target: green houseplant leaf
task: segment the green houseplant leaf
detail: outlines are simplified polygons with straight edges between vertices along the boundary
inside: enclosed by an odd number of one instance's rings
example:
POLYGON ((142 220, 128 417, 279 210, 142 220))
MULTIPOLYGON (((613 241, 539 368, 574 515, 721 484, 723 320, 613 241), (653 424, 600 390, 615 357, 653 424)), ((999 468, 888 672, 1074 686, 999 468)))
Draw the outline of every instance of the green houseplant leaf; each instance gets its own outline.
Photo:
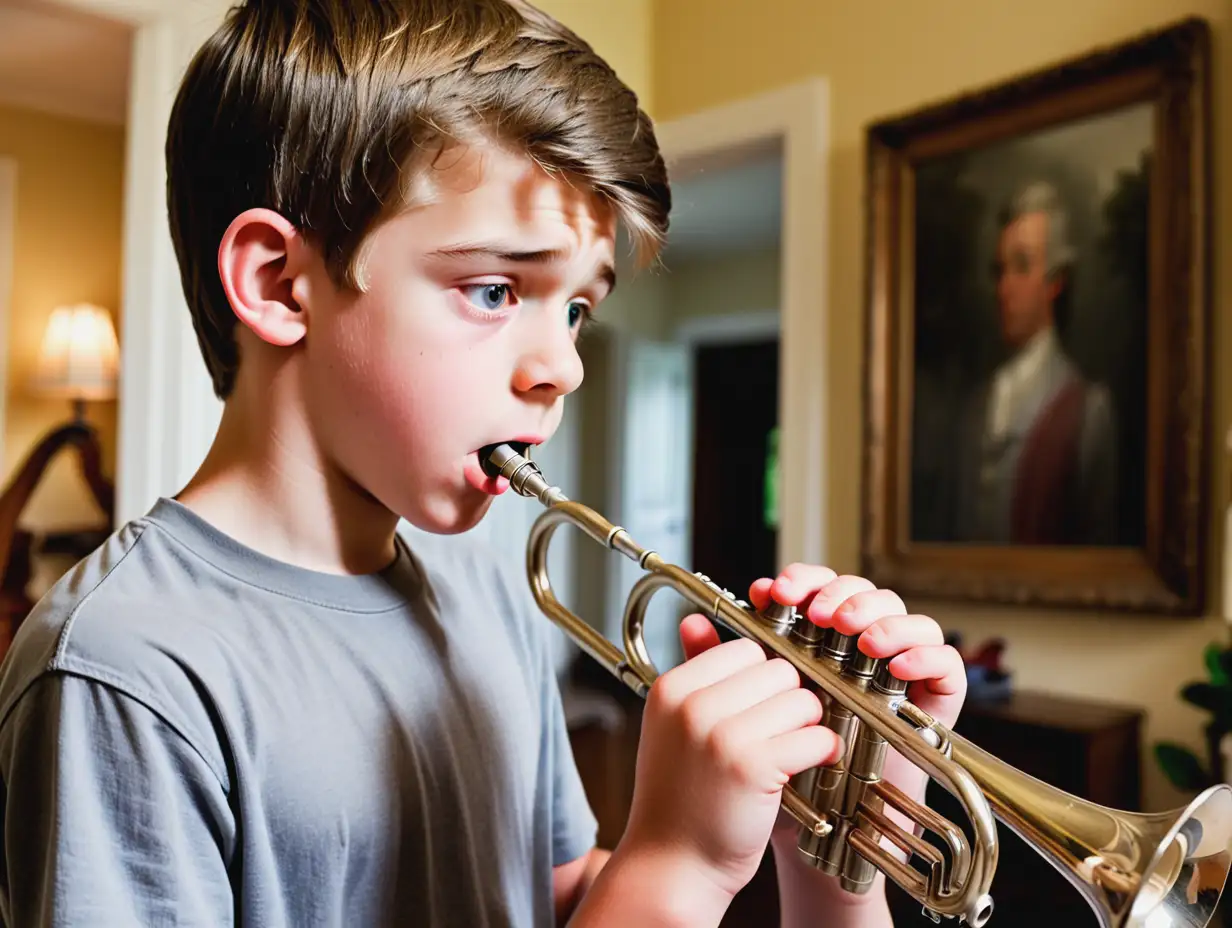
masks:
POLYGON ((1219 662, 1226 681, 1232 681, 1232 648, 1229 648, 1220 650, 1219 657, 1219 662))
POLYGON ((1229 685, 1229 667, 1224 663, 1227 659, 1226 652, 1215 642, 1208 644, 1204 652, 1204 661, 1207 668, 1211 684, 1220 687, 1225 687, 1229 685))
POLYGON ((1178 789, 1189 791, 1198 791, 1211 784, 1211 778, 1196 755, 1184 746, 1169 742, 1156 743, 1155 750, 1156 759, 1167 777, 1178 789))
POLYGON ((1221 727, 1225 730, 1232 728, 1232 689, 1203 682, 1194 682, 1185 685, 1180 692, 1183 700, 1193 705, 1211 712, 1221 727))

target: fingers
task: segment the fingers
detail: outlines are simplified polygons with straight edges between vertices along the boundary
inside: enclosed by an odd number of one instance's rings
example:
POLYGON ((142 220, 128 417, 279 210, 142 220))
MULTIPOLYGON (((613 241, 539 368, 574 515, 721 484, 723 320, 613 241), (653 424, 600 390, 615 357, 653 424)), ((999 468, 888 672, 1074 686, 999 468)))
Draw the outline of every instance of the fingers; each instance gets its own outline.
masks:
POLYGON ((736 749, 754 745, 820 722, 822 715, 821 703, 815 694, 805 689, 792 689, 755 703, 743 711, 724 719, 715 729, 716 739, 724 738, 731 742, 736 749))
POLYGON ((779 786, 785 785, 787 780, 801 772, 815 767, 832 765, 842 756, 843 746, 841 739, 830 729, 819 725, 811 725, 778 736, 769 743, 767 751, 768 759, 780 773, 779 786))
POLYGON ((695 691, 708 687, 745 669, 766 662, 766 656, 760 645, 748 639, 738 638, 711 647, 673 668, 658 678, 651 689, 650 698, 666 703, 668 707, 678 706, 695 691))
POLYGON ((890 661, 889 670, 898 678, 909 682, 906 698, 945 725, 952 726, 959 716, 967 690, 967 678, 962 658, 958 651, 947 645, 914 648, 903 652, 890 661))
POLYGON ((793 563, 785 568, 775 579, 764 578, 754 582, 750 587, 749 594, 751 604, 759 610, 766 608, 772 599, 780 604, 798 606, 805 602, 818 590, 836 578, 835 572, 829 568, 798 563, 793 563))
POLYGON ((738 725, 735 720, 753 713, 762 726, 761 730, 754 729, 749 732, 750 738, 766 737, 821 720, 821 702, 815 694, 799 687, 799 674, 791 664, 780 658, 742 671, 689 697, 686 711, 691 717, 693 733, 701 735, 722 723, 738 725))
POLYGON ((899 654, 889 662, 889 670, 899 679, 911 682, 922 681, 926 690, 935 695, 951 696, 965 694, 967 680, 961 655, 950 645, 940 645, 916 647, 899 654))
POLYGON ((709 619, 699 613, 687 616, 681 621, 680 632, 681 641, 686 660, 690 660, 705 651, 720 644, 720 640, 717 630, 709 619))
POLYGON ((754 582, 750 587, 749 593, 750 603, 759 611, 765 609, 771 600, 771 590, 776 581, 774 578, 762 578, 754 582))
POLYGON ((695 705, 689 708, 704 717, 710 717, 717 722, 721 717, 734 715, 775 696, 791 690, 797 690, 806 695, 820 706, 816 696, 800 688, 800 673, 781 657, 742 670, 719 682, 696 691, 689 698, 695 705))
POLYGON ((858 641, 859 649, 869 656, 878 658, 893 657, 908 649, 937 647, 944 644, 944 635, 939 625, 930 617, 919 615, 900 615, 890 614, 877 619, 864 630, 858 641))
POLYGON ((824 627, 834 627, 843 634, 859 634, 883 616, 904 614, 907 610, 900 597, 891 591, 878 589, 869 581, 856 576, 844 576, 837 579, 815 595, 808 611, 808 616, 811 621, 824 627))
POLYGON ((739 713, 723 719, 707 736, 706 740, 713 762, 734 769, 741 779, 767 790, 781 788, 790 777, 806 769, 835 762, 841 754, 841 741, 833 731, 818 724, 821 717, 821 704, 814 694, 805 689, 795 689, 768 698, 739 713))

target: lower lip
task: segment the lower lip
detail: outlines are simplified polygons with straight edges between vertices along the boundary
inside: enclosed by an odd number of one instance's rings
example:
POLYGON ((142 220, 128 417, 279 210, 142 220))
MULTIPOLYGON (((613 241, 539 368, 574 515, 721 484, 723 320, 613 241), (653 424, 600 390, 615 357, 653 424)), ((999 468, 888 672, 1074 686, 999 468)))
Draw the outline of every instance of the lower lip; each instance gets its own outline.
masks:
POLYGON ((484 471, 478 460, 478 453, 476 452, 470 455, 464 468, 464 475, 466 480, 474 489, 492 496, 499 496, 509 489, 509 480, 504 477, 489 477, 484 471))

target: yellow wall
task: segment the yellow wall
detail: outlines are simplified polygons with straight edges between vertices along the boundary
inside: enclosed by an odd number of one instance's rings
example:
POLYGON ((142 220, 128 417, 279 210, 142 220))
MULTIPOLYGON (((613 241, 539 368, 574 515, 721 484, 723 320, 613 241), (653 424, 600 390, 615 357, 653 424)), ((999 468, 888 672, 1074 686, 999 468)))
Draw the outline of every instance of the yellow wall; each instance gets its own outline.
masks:
POLYGON ((711 257, 701 257, 672 261, 669 254, 666 278, 668 293, 668 312, 664 322, 664 334, 669 335, 675 326, 698 319, 734 314, 759 314, 777 311, 779 307, 781 256, 776 247, 760 247, 752 250, 727 252, 711 257))
POLYGON ((642 108, 654 116, 651 51, 652 0, 534 0, 537 7, 555 17, 590 43, 598 54, 603 56, 638 96, 642 108))
MULTIPOLYGON (((13 286, 9 323, 8 379, 3 447, 3 481, 7 481, 44 433, 72 417, 68 402, 32 397, 27 388, 48 316, 57 304, 90 300, 109 309, 119 318, 121 287, 122 210, 124 139, 123 128, 97 125, 19 109, 0 107, 0 155, 17 161, 17 183, 13 286)), ((62 452, 53 462, 22 517, 23 527, 40 530, 62 527, 87 527, 101 520, 71 452, 62 452)), ((91 403, 86 415, 100 429, 106 473, 114 474, 115 403, 91 403)))
MULTIPOLYGON (((859 3, 830 0, 768 0, 715 3, 711 0, 661 0, 655 5, 653 66, 656 116, 660 121, 819 74, 830 80, 833 142, 830 182, 830 396, 859 396, 863 350, 863 131, 870 122, 1124 38, 1191 13, 1207 16, 1215 30, 1216 308, 1226 304, 1232 266, 1220 241, 1232 212, 1226 175, 1232 149, 1221 89, 1230 85, 1232 15, 1227 0, 1037 0, 1031 3, 990 3, 985 0, 954 0, 944 4, 875 0, 859 3)), ((1126 702, 1149 709, 1146 748, 1157 737, 1177 738, 1199 747, 1203 715, 1183 705, 1175 694, 1183 681, 1201 676, 1200 648, 1225 633, 1220 619, 1182 620, 1003 609, 911 602, 974 642, 990 635, 1005 635, 1019 685, 1126 702)), ((860 407, 837 399, 830 402, 832 469, 827 537, 838 570, 858 567, 859 499, 850 489, 860 484, 860 407)), ((1146 802, 1157 809, 1182 800, 1145 755, 1146 802)), ((1232 384, 1229 364, 1215 363, 1214 423, 1225 423, 1232 384)), ((1215 319, 1216 357, 1228 359, 1232 350, 1229 326, 1215 319)), ((1227 499, 1224 481, 1217 479, 1213 502, 1221 507, 1227 499)), ((1218 611, 1218 584, 1212 579, 1213 612, 1218 611)), ((1210 453, 1223 473, 1216 441, 1210 453)))

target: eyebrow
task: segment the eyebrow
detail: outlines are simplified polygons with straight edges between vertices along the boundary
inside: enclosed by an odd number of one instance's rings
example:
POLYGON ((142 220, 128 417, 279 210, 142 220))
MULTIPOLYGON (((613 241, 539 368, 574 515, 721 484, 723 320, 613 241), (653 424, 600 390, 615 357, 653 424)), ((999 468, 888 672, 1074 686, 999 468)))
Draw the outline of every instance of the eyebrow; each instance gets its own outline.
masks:
MULTIPOLYGON (((468 259, 484 259, 518 264, 545 265, 564 262, 568 254, 562 249, 520 250, 497 243, 478 243, 434 250, 427 255, 431 259, 459 260, 468 259)), ((614 267, 611 263, 605 262, 599 266, 596 278, 607 285, 609 296, 616 286, 616 275, 614 267)))

